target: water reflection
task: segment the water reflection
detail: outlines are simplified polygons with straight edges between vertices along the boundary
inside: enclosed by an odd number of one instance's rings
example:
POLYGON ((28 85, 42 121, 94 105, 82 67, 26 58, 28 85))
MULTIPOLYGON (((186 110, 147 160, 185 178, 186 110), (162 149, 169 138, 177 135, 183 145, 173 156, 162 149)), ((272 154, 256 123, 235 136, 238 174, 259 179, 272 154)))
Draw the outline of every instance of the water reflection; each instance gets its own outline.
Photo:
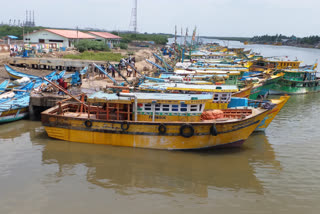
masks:
POLYGON ((86 171, 84 175, 87 181, 99 187, 113 189, 117 193, 122 195, 147 194, 159 194, 169 196, 177 193, 190 194, 200 197, 206 198, 210 189, 237 191, 244 190, 248 192, 259 194, 263 194, 264 190, 263 186, 257 176, 257 169, 262 168, 272 168, 277 171, 281 170, 280 164, 276 159, 273 149, 269 143, 267 137, 263 134, 256 134, 250 137, 245 147, 239 149, 215 150, 200 152, 176 152, 116 147, 101 145, 95 145, 65 142, 48 139, 44 134, 31 139, 33 143, 39 145, 43 145, 42 158, 43 165, 59 165, 48 176, 48 180, 60 181, 61 177, 77 173, 75 169, 79 166, 85 166, 86 171))

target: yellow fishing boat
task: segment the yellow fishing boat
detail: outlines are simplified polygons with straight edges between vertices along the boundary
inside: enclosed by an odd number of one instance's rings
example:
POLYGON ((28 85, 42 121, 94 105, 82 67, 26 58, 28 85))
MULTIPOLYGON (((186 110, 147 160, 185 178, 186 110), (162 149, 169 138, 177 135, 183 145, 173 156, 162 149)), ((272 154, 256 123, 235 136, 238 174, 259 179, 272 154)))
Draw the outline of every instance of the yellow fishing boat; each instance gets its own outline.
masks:
POLYGON ((206 102, 213 100, 212 94, 180 94, 126 93, 110 94, 99 92, 87 97, 88 105, 83 102, 79 103, 64 103, 47 110, 42 113, 42 122, 49 137, 67 141, 110 145, 158 149, 178 150, 193 149, 203 149, 220 146, 240 146, 250 135, 264 118, 270 110, 262 108, 242 109, 232 109, 220 110, 224 113, 221 119, 205 120, 202 117, 206 102))
POLYGON ((252 84, 249 85, 241 89, 239 89, 239 91, 232 94, 232 97, 236 97, 249 98, 249 97, 251 93, 251 89, 252 89, 254 85, 252 84))
POLYGON ((298 69, 301 63, 301 61, 294 61, 274 59, 268 59, 262 58, 251 62, 254 64, 250 67, 250 71, 264 71, 267 69, 279 70, 288 69, 298 69))
POLYGON ((250 96, 251 89, 256 85, 252 84, 240 90, 236 86, 224 85, 205 85, 207 86, 192 85, 181 83, 144 83, 139 86, 139 91, 154 92, 177 93, 213 93, 213 99, 205 104, 205 110, 226 109, 235 107, 239 108, 246 108, 251 107, 255 108, 264 106, 264 107, 272 105, 272 109, 259 125, 255 131, 264 131, 283 107, 290 97, 291 96, 283 96, 279 99, 263 100, 250 100, 246 99, 250 96))
POLYGON ((144 83, 139 86, 139 91, 145 92, 180 93, 190 94, 213 93, 213 99, 205 104, 205 110, 218 109, 227 109, 232 96, 233 97, 244 97, 248 98, 249 97, 252 86, 250 86, 240 89, 235 85, 198 85, 183 83, 157 83, 147 82, 149 83, 144 83))

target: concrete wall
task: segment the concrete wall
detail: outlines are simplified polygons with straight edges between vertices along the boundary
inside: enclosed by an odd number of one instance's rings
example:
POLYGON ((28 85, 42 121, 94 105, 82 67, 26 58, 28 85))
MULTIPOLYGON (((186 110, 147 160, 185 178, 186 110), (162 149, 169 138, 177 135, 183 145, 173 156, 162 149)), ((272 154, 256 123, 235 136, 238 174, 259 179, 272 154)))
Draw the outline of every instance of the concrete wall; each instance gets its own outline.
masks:
POLYGON ((25 38, 24 42, 27 43, 40 43, 39 40, 39 39, 43 39, 46 41, 43 43, 47 44, 52 43, 60 43, 58 42, 51 42, 48 40, 60 40, 64 41, 62 42, 64 47, 69 47, 69 39, 63 37, 58 35, 44 30, 41 30, 34 33, 29 34, 25 34, 25 38), (31 40, 28 40, 29 39, 31 40))

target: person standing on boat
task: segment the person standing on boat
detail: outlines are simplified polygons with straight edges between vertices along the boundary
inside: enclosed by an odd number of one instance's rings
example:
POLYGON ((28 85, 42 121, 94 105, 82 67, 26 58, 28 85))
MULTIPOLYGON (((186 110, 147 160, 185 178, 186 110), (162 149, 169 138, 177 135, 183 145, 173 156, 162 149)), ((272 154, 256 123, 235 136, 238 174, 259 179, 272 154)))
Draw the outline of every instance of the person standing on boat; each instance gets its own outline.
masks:
MULTIPOLYGON (((63 78, 58 79, 57 81, 59 84, 59 86, 66 90, 67 90, 68 86, 67 87, 67 82, 64 81, 63 78)), ((60 95, 62 95, 66 94, 61 90, 59 90, 58 95, 62 94, 60 95)))

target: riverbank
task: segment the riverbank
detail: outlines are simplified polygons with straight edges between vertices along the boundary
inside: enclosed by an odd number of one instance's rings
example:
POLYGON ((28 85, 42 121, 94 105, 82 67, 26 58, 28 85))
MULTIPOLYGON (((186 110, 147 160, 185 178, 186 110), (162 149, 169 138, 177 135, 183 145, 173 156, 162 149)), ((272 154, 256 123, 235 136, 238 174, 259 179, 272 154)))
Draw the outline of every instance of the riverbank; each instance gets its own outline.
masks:
POLYGON ((254 42, 250 42, 247 44, 264 45, 279 46, 288 46, 292 47, 305 48, 320 49, 320 45, 316 45, 300 44, 293 44, 283 43, 279 44, 281 43, 276 44, 270 43, 266 43, 260 42, 262 43, 254 42))

